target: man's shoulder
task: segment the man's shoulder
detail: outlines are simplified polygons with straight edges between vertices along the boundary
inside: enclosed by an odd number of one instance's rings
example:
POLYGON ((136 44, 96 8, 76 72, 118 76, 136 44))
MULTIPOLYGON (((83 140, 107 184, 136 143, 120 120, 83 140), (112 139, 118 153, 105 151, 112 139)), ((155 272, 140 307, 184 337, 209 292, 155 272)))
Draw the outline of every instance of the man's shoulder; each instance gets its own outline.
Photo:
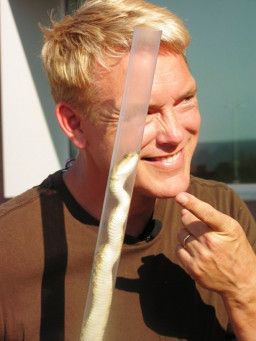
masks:
POLYGON ((229 215, 236 219, 240 219, 241 216, 250 217, 251 220, 251 215, 247 206, 243 200, 239 196, 235 191, 226 184, 218 181, 210 180, 203 179, 192 176, 188 192, 194 195, 198 198, 208 203, 220 211, 229 215))
POLYGON ((0 205, 0 219, 5 216, 10 214, 20 209, 25 208, 34 204, 39 198, 38 186, 33 188, 32 188, 21 194, 15 197, 0 205))
POLYGON ((228 192, 233 193, 232 189, 226 184, 218 181, 205 179, 193 176, 191 176, 190 183, 188 190, 188 192, 201 191, 217 192, 219 191, 224 192, 228 192))
POLYGON ((239 205, 244 201, 227 185, 227 184, 213 180, 209 180, 195 177, 191 176, 190 184, 187 191, 202 200, 209 203, 215 207, 219 209, 224 206, 228 205, 229 206, 235 202, 239 205))
POLYGON ((8 217, 17 216, 20 214, 23 214, 30 211, 31 217, 33 214, 33 210, 40 207, 41 196, 52 196, 56 191, 54 187, 55 183, 59 177, 59 172, 57 172, 52 175, 49 175, 41 184, 34 187, 13 198, 10 199, 6 202, 0 205, 0 220, 8 217))

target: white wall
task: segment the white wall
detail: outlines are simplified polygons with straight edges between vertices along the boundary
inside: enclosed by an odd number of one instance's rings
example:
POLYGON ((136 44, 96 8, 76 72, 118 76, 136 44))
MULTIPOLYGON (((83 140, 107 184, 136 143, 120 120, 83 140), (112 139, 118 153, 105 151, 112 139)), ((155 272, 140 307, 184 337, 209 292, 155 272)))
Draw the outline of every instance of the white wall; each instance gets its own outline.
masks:
POLYGON ((2 118, 4 196, 12 197, 39 183, 49 174, 62 167, 68 155, 68 141, 56 123, 54 112, 54 104, 51 98, 47 80, 41 65, 40 56, 40 51, 42 43, 42 36, 37 23, 49 24, 49 14, 52 8, 57 9, 57 16, 63 15, 63 6, 60 0, 40 0, 36 1, 24 0, 1 0, 1 78, 2 118))

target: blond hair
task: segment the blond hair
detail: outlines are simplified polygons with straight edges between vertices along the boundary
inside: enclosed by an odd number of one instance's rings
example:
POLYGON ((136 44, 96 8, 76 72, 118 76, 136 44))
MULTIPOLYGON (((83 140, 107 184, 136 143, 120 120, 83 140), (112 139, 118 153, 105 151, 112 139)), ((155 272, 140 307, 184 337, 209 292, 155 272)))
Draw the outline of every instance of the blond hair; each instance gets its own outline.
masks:
POLYGON ((165 9, 141 0, 88 0, 72 15, 66 15, 61 21, 55 22, 52 18, 52 28, 41 27, 44 37, 44 43, 42 51, 42 59, 50 84, 53 97, 56 102, 63 100, 68 102, 77 109, 83 108, 83 113, 88 113, 95 86, 94 68, 97 64, 108 70, 109 66, 105 61, 109 58, 120 58, 130 50, 134 28, 138 26, 161 30, 162 34, 161 43, 162 48, 184 55, 189 42, 189 34, 183 23, 177 16, 165 9))

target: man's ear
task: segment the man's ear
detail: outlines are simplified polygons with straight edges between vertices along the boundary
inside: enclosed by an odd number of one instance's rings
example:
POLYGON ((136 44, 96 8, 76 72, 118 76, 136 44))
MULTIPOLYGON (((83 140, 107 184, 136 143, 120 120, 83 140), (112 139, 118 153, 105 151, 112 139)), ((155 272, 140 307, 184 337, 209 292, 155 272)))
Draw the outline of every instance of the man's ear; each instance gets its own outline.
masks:
POLYGON ((82 119, 80 115, 67 103, 63 101, 57 104, 55 110, 56 117, 60 126, 64 132, 73 143, 78 149, 85 149, 86 143, 86 138, 84 132, 82 128, 82 119))

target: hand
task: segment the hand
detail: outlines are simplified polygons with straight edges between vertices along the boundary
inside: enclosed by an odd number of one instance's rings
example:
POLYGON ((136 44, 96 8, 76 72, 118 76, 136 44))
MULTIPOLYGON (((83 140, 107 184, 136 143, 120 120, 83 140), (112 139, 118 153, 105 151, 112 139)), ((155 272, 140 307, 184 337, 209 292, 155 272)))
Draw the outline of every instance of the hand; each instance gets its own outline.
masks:
POLYGON ((176 198, 177 203, 184 207, 182 211, 182 221, 184 226, 178 235, 179 244, 176 250, 178 257, 191 276, 197 283, 206 288, 217 292, 221 295, 238 341, 256 341, 256 335, 256 257, 251 246, 248 241, 242 228, 238 222, 230 217, 218 211, 208 204, 187 193, 179 193, 176 198), (187 239, 184 246, 184 239, 187 235, 191 235, 187 239))
POLYGON ((199 284, 208 289, 218 292, 223 295, 235 299, 241 296, 250 290, 256 290, 256 257, 248 241, 242 228, 238 222, 230 217, 218 211, 208 204, 187 193, 179 193, 176 198, 177 203, 184 207, 181 213, 182 217, 183 228, 178 235, 179 244, 176 250, 179 259, 192 278, 199 284), (184 247, 183 242, 186 235, 190 235, 184 247))

